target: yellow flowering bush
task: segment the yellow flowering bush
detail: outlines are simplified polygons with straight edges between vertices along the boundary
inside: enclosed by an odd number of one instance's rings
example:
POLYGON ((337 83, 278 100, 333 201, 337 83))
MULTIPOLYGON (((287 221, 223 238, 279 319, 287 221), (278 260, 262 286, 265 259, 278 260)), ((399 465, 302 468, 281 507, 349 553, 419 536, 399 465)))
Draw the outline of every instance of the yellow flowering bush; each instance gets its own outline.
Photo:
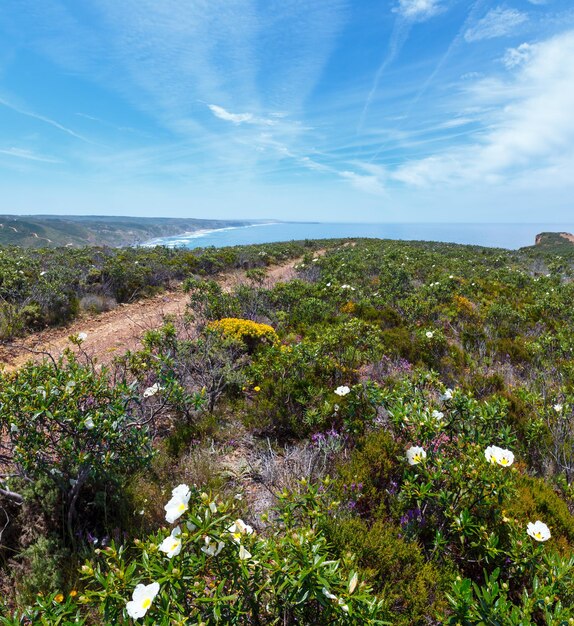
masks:
POLYGON ((275 344, 280 342, 274 328, 267 324, 255 322, 251 320, 238 318, 222 318, 222 319, 210 322, 207 327, 210 330, 221 333, 223 336, 244 342, 251 351, 260 343, 275 344))

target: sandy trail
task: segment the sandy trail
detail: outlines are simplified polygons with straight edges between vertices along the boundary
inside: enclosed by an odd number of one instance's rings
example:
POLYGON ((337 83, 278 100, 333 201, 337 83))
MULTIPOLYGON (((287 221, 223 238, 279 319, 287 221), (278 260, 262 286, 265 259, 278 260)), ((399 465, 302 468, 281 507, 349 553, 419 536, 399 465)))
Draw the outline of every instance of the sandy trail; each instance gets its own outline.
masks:
MULTIPOLYGON (((140 339, 145 331, 161 326, 165 316, 172 315, 178 316, 184 314, 189 297, 180 286, 152 297, 130 304, 120 305, 111 311, 99 314, 85 314, 64 328, 50 328, 5 345, 0 345, 0 367, 7 371, 15 370, 29 360, 40 360, 49 354, 57 358, 66 347, 73 347, 68 338, 81 332, 86 333, 87 337, 82 346, 86 353, 95 358, 102 364, 110 364, 115 356, 121 355, 127 350, 134 350, 140 347, 140 339)), ((270 286, 278 282, 290 280, 295 274, 294 267, 301 259, 295 259, 285 263, 267 268, 265 284, 270 286)), ((246 280, 244 271, 234 270, 219 275, 215 277, 225 291, 231 291, 246 280)))

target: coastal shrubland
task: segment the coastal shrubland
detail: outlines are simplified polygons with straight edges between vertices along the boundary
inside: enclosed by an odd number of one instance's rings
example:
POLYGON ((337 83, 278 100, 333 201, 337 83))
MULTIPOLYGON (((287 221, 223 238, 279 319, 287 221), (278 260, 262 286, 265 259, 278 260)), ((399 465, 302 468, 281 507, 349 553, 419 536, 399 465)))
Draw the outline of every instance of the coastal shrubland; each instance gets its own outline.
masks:
POLYGON ((182 281, 189 296, 188 313, 144 334, 141 349, 119 356, 113 365, 102 369, 75 335, 63 357, 0 374, 0 408, 3 530, 1 549, 1 624, 368 624, 561 625, 574 623, 574 308, 573 257, 548 249, 513 251, 435 243, 358 240, 187 252, 161 250, 105 252, 94 269, 87 251, 51 251, 19 259, 16 249, 4 250, 13 306, 31 285, 18 282, 18 259, 35 278, 47 259, 74 258, 95 284, 110 286, 106 296, 121 299, 154 287, 152 276, 182 281), (267 285, 263 271, 273 259, 298 258, 294 279, 267 285), (232 266, 252 270, 235 290, 224 292, 212 274, 232 266))

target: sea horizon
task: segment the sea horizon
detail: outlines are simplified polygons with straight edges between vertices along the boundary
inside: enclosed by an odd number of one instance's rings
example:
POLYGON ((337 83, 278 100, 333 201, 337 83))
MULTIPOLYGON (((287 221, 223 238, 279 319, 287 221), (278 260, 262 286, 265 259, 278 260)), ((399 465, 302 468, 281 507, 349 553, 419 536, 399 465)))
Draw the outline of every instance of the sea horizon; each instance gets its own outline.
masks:
POLYGON ((542 232, 574 232, 574 223, 516 223, 512 222, 488 223, 456 222, 396 222, 362 223, 328 222, 274 221, 212 229, 204 229, 172 236, 156 238, 139 244, 145 247, 160 245, 172 248, 187 248, 222 247, 239 245, 260 244, 294 240, 346 238, 369 238, 414 241, 428 241, 510 249, 517 249, 535 244, 535 236, 542 232))

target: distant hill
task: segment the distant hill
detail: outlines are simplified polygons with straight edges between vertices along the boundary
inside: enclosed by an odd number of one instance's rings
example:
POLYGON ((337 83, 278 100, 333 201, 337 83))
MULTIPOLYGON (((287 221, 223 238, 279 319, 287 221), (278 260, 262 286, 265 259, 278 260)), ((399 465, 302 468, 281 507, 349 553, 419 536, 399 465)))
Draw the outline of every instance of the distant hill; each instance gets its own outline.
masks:
POLYGON ((545 232, 537 235, 535 241, 535 246, 550 247, 565 245, 570 246, 574 245, 574 235, 564 232, 555 233, 553 232, 545 232))
POLYGON ((256 222, 237 220, 211 220, 205 219, 153 218, 103 216, 61 216, 45 215, 23 216, 0 215, 0 245, 16 245, 24 247, 40 247, 105 245, 115 247, 137 244, 158 237, 172 236, 185 232, 192 232, 204 229, 213 229, 237 226, 246 226, 256 222))

